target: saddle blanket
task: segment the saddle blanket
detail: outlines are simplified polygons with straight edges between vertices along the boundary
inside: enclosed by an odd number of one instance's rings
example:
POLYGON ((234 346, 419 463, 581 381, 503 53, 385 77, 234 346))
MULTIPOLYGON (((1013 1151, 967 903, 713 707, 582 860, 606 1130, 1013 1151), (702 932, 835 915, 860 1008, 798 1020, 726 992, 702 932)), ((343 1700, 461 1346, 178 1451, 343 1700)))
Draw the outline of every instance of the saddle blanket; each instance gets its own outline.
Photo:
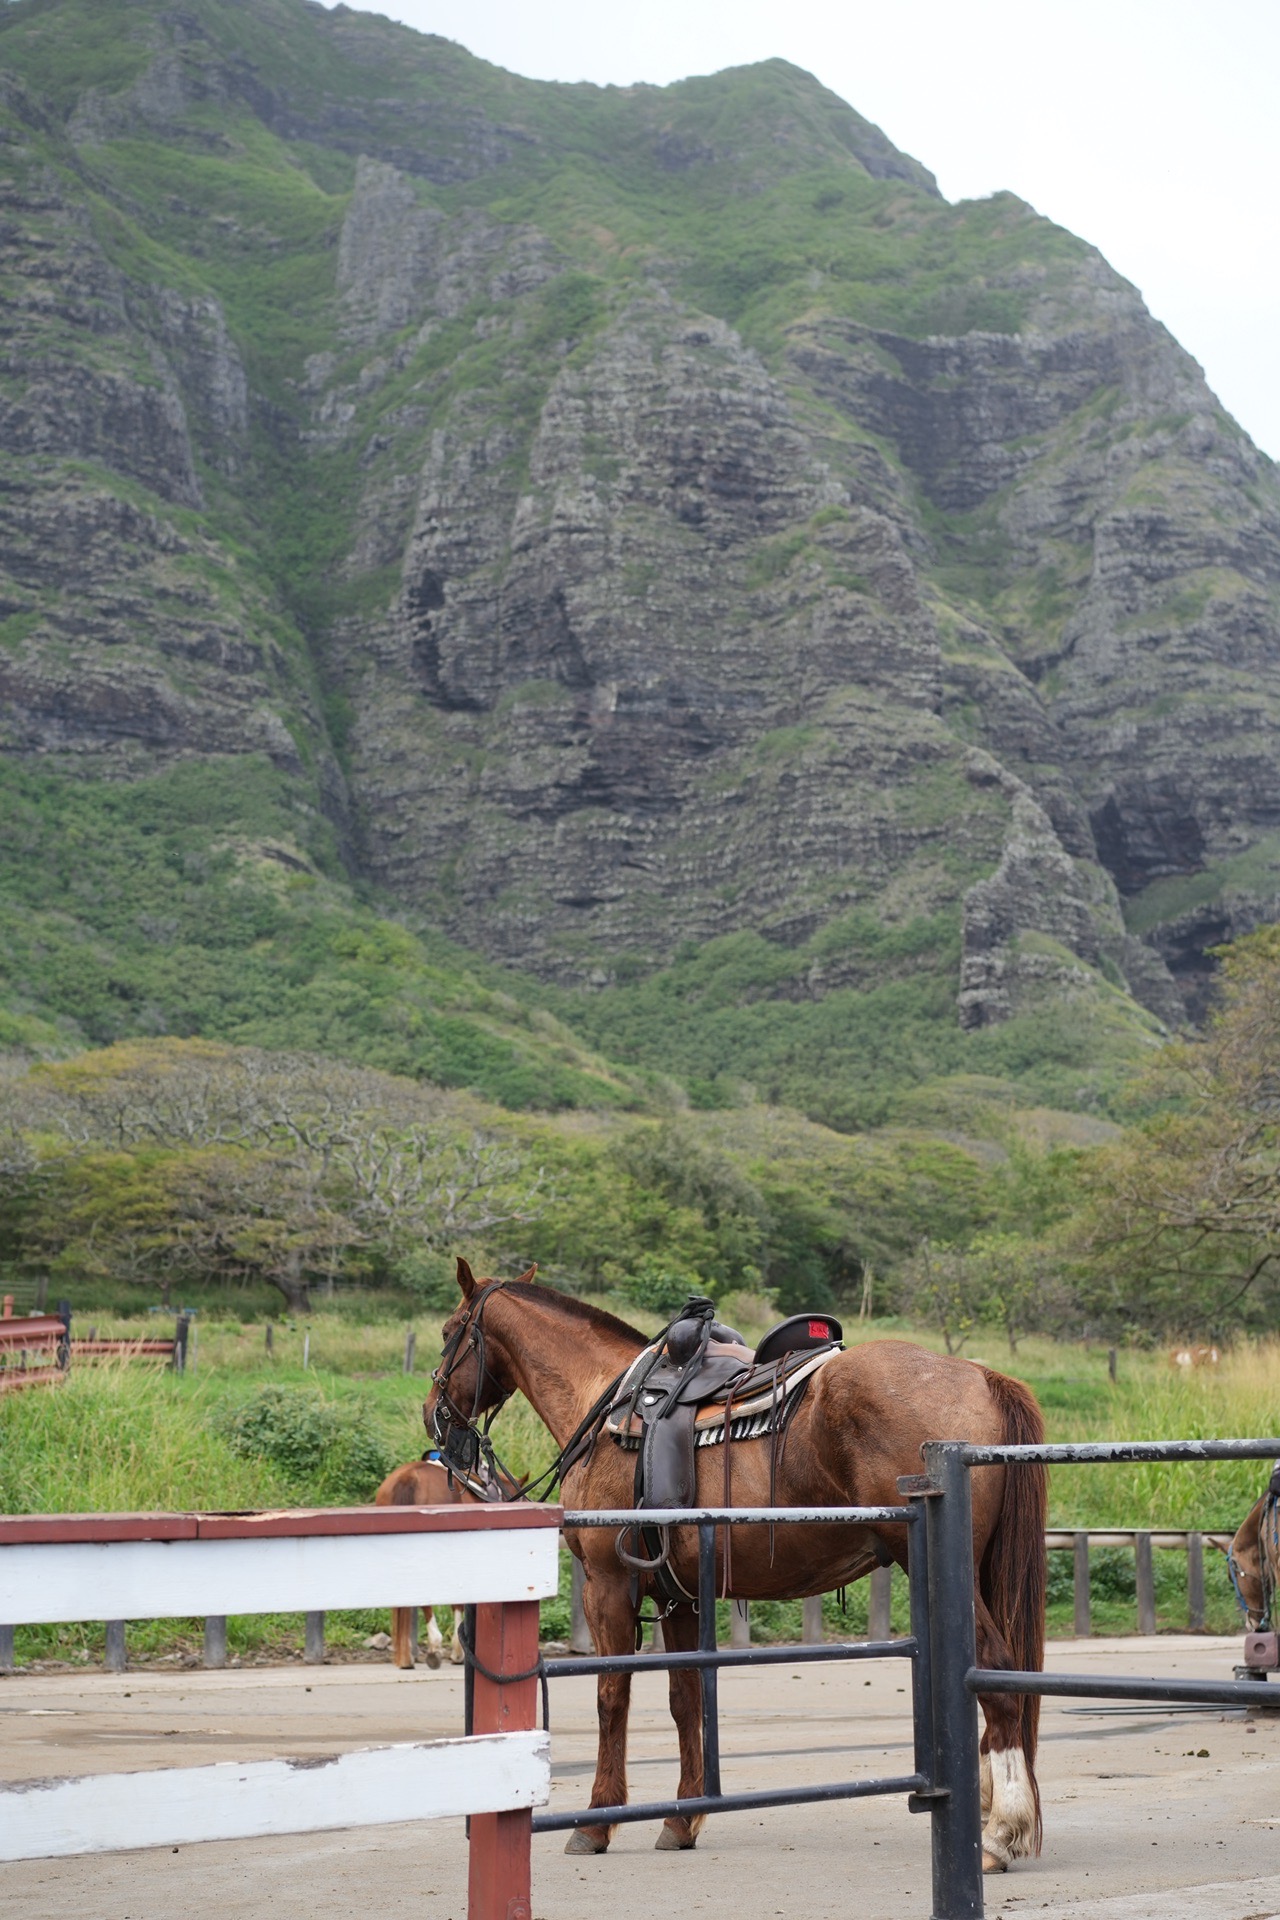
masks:
MULTIPOLYGON (((745 1374, 741 1392, 733 1392, 730 1437, 733 1441, 764 1437, 785 1426, 800 1390, 843 1349, 834 1345, 812 1353, 786 1354, 782 1360, 745 1374)), ((643 1413, 633 1408, 628 1384, 654 1349, 646 1347, 620 1384, 615 1401, 603 1428, 623 1449, 636 1450, 641 1446, 644 1424, 643 1413)), ((725 1443, 726 1399, 698 1406, 694 1418, 694 1446, 707 1447, 725 1443)))

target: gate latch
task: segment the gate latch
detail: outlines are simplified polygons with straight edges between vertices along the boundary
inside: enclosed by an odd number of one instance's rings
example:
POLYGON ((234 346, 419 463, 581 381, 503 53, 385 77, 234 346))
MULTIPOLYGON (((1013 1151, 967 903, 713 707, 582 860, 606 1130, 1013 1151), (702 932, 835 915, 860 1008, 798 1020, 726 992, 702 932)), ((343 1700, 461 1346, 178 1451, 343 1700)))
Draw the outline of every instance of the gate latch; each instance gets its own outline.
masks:
POLYGON ((907 1802, 908 1811, 912 1813, 930 1813, 950 1798, 950 1790, 942 1787, 929 1787, 913 1791, 908 1795, 907 1802))

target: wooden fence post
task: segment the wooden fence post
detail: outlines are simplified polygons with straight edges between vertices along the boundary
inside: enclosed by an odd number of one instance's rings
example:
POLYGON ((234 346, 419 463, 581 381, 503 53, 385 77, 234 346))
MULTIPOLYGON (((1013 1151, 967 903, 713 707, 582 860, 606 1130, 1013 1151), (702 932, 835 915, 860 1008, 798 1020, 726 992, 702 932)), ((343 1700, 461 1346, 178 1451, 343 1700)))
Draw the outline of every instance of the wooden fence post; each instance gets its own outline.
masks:
POLYGON ((123 1620, 110 1620, 105 1623, 106 1634, 105 1667, 108 1672, 125 1672, 127 1667, 126 1624, 123 1620))
MULTIPOLYGON (((538 1660, 539 1608, 535 1601, 476 1607, 473 1730, 477 1734, 530 1730, 535 1726, 537 1681, 533 1676, 508 1683, 496 1683, 485 1675, 528 1674, 538 1660)), ((468 1920, 531 1920, 531 1808, 470 1816, 468 1920)))
POLYGON ((325 1656, 325 1611, 308 1611, 305 1616, 304 1663, 315 1665, 322 1664, 325 1656))
POLYGON ((892 1636, 891 1604, 892 1594, 892 1568, 887 1566, 876 1566, 870 1577, 868 1637, 873 1640, 886 1640, 892 1636))
POLYGON ((1073 1594, 1074 1610, 1073 1631, 1076 1637, 1091 1637, 1091 1598, 1089 1552, 1089 1536, 1087 1531, 1077 1531, 1074 1536, 1073 1549, 1073 1594))
POLYGON ((207 1669, 224 1669, 227 1663, 227 1616, 207 1616, 204 1627, 203 1650, 203 1664, 207 1669))
POLYGON ((730 1646, 737 1648, 748 1648, 751 1643, 750 1619, 748 1602, 744 1600, 733 1600, 731 1604, 730 1621, 730 1646))
POLYGON ((1156 1617, 1152 1547, 1150 1531, 1143 1530, 1134 1533, 1138 1628, 1139 1634, 1150 1635, 1156 1633, 1156 1617))
POLYGON ((1192 1631, 1202 1631, 1205 1624, 1205 1579, 1202 1535, 1198 1532, 1189 1532, 1187 1536, 1188 1625, 1192 1631))
POLYGON ((818 1644, 823 1640, 822 1595, 806 1597, 803 1602, 802 1623, 802 1643, 807 1644, 818 1644))
POLYGON ((11 1625, 0 1625, 0 1672, 11 1670, 16 1666, 15 1645, 15 1628, 11 1625))
POLYGON ((407 1330, 404 1356, 403 1371, 407 1376, 414 1372, 414 1364, 416 1341, 416 1330, 411 1327, 407 1330))

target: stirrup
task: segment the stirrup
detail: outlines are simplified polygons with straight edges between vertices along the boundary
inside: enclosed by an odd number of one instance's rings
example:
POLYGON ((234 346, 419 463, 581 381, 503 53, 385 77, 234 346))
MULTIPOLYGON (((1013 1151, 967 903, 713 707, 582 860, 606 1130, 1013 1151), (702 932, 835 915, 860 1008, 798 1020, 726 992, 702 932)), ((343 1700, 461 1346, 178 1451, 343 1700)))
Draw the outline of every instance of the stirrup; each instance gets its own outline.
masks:
POLYGON ((660 1551, 656 1558, 650 1559, 628 1553, 622 1546, 622 1540, 626 1534, 634 1534, 640 1531, 640 1524, 634 1522, 620 1531, 615 1546, 616 1555, 624 1565, 636 1571, 655 1571, 667 1564, 670 1552, 670 1529, 666 1526, 659 1526, 657 1530, 661 1541, 660 1551))

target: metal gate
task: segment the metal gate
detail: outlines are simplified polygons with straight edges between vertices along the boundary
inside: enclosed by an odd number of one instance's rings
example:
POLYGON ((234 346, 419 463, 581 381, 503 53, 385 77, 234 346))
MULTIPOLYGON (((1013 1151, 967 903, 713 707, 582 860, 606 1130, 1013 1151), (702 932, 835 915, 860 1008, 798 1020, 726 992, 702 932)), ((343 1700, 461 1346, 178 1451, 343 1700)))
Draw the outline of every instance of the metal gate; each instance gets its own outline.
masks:
POLYGON ((1134 1676, 1088 1677, 1057 1673, 983 1669, 977 1666, 973 1588, 971 1469, 996 1464, 1014 1470, 1025 1465, 1272 1459, 1280 1456, 1280 1439, 1234 1440, 977 1446, 955 1441, 926 1444, 923 1451, 930 1488, 931 1611, 935 1624, 946 1621, 947 1632, 934 1635, 932 1680, 936 1737, 947 1746, 953 1822, 940 1849, 936 1821, 933 1863, 933 1920, 981 1920, 983 1905, 980 1841, 978 1694, 994 1692, 1201 1704, 1275 1706, 1280 1691, 1267 1682, 1171 1680, 1134 1676))
POLYGON ((625 1656, 583 1656, 545 1661, 546 1678, 619 1672, 697 1670, 702 1684, 704 1791, 699 1797, 535 1814, 534 1831, 548 1831, 815 1802, 897 1794, 928 1795, 933 1768, 927 1636, 919 1636, 916 1623, 927 1616, 925 1555, 912 1552, 910 1578, 912 1633, 897 1639, 834 1642, 801 1647, 717 1648, 716 1639, 715 1533, 719 1526, 738 1524, 907 1524, 916 1539, 921 1521, 920 1502, 915 1500, 901 1507, 833 1508, 726 1508, 565 1511, 564 1527, 697 1526, 699 1538, 698 1620, 700 1645, 696 1650, 652 1652, 625 1656), (721 1667, 882 1658, 905 1659, 911 1663, 915 1771, 908 1775, 739 1793, 723 1793, 721 1782, 717 1676, 721 1667))
POLYGON ((932 1816, 932 1920, 983 1920, 983 1891, 977 1694, 995 1692, 1233 1705, 1278 1703, 1280 1690, 1266 1682, 1180 1681, 980 1669, 976 1662, 970 1469, 986 1465, 1074 1464, 1280 1458, 1280 1439, 980 1446, 958 1441, 932 1442, 924 1448, 926 1473, 898 1481, 903 1506, 866 1508, 724 1508, 569 1511, 562 1518, 566 1527, 697 1526, 699 1536, 698 1649, 555 1659, 543 1663, 545 1678, 689 1668, 699 1672, 703 1707, 704 1792, 697 1797, 535 1814, 534 1832, 905 1793, 910 1810, 932 1816), (719 1668, 882 1658, 905 1659, 911 1675, 914 1771, 907 1775, 733 1793, 721 1788, 717 1679, 719 1668), (909 1529, 910 1634, 889 1641, 857 1640, 799 1647, 719 1648, 716 1644, 715 1529, 721 1525, 760 1524, 905 1524, 909 1529))

